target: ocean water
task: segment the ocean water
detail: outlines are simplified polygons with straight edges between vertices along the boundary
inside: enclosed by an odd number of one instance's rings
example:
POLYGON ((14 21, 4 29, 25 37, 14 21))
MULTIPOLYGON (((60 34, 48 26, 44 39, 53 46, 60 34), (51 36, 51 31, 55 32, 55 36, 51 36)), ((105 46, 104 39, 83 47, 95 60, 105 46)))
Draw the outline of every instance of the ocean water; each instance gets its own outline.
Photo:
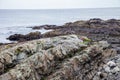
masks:
MULTIPOLYGON (((9 43, 10 41, 5 39, 10 35, 18 33, 16 34, 27 34, 27 33, 35 31, 30 28, 25 28, 28 27, 34 26, 36 25, 53 24, 58 25, 62 25, 67 22, 71 22, 79 20, 87 20, 93 18, 100 18, 105 20, 108 19, 120 19, 120 8, 95 8, 93 9, 49 9, 43 10, 45 9, 39 10, 3 10, 5 9, 0 10, 0 43, 9 43)), ((38 30, 42 33, 48 32, 46 30, 42 29, 43 30, 38 30)))

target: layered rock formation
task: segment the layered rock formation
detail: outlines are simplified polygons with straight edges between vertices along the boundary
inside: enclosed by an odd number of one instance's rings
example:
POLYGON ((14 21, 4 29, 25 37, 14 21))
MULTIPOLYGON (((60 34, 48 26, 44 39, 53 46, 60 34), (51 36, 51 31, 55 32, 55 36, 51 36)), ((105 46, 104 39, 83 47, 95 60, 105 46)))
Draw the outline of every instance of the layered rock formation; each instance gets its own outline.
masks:
MULTIPOLYGON (((113 75, 112 72, 117 73, 119 72, 120 68, 117 63, 112 63, 113 67, 114 65, 115 70, 111 71, 110 68, 108 69, 107 70, 105 66, 111 67, 111 61, 117 54, 116 50, 110 48, 110 45, 105 41, 101 41, 97 42, 89 43, 83 40, 83 41, 80 39, 75 35, 69 35, 65 36, 62 36, 50 38, 41 39, 37 40, 30 41, 22 43, 16 44, 13 46, 1 49, 0 54, 1 55, 0 58, 0 80, 92 80, 92 79, 96 80, 107 79, 112 80, 116 78, 111 79, 110 78, 108 78, 112 76, 107 73, 111 73, 114 77, 114 73, 113 75)), ((117 59, 118 63, 120 62, 117 59)))

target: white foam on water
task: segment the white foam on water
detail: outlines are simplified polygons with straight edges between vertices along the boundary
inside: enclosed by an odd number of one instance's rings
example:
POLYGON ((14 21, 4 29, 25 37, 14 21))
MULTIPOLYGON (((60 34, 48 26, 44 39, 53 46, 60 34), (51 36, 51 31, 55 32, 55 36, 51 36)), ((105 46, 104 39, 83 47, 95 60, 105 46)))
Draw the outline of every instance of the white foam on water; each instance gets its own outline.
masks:
POLYGON ((22 27, 16 28, 18 27, 8 27, 4 28, 0 28, 0 43, 8 43, 13 42, 6 39, 7 38, 11 35, 16 34, 25 34, 23 35, 27 34, 31 32, 35 32, 38 31, 42 33, 40 34, 43 34, 47 32, 48 32, 53 30, 47 30, 43 28, 39 30, 34 30, 30 28, 22 27))

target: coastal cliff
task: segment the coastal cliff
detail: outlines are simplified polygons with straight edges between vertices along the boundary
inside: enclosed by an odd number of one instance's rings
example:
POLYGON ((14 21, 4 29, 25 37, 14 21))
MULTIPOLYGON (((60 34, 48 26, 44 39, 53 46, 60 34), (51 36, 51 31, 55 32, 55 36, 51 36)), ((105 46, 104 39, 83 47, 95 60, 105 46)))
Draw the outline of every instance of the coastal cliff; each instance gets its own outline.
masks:
POLYGON ((103 79, 112 80, 119 80, 120 68, 120 57, 116 50, 112 48, 110 44, 106 41, 100 41, 94 42, 87 38, 82 36, 72 35, 67 35, 65 36, 59 36, 50 38, 46 38, 30 41, 12 45, 3 45, 3 46, 0 50, 0 80, 105 80, 103 79))

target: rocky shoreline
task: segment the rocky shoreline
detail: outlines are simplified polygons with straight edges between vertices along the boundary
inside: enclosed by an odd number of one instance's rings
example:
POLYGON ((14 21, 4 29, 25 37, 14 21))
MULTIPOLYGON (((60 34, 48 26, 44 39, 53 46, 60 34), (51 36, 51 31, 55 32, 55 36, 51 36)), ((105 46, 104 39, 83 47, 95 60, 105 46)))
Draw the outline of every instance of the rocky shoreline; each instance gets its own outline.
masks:
POLYGON ((120 20, 112 19, 107 20, 103 20, 98 18, 93 18, 95 19, 91 19, 86 21, 82 21, 70 22, 65 24, 61 26, 53 25, 46 25, 38 26, 30 27, 34 30, 38 30, 43 28, 49 30, 51 30, 52 28, 53 31, 48 32, 44 34, 40 34, 39 32, 32 32, 28 34, 24 35, 20 34, 16 34, 12 35, 7 38, 8 39, 12 41, 18 41, 20 42, 38 39, 43 38, 53 37, 62 35, 75 34, 79 36, 87 36, 89 38, 94 41, 99 41, 103 40, 108 41, 108 43, 112 44, 112 46, 116 48, 116 46, 118 50, 119 49, 120 39, 120 20))
POLYGON ((120 20, 113 19, 107 20, 102 20, 98 18, 94 18, 96 19, 92 19, 85 21, 79 21, 67 23, 61 26, 51 25, 46 25, 30 27, 33 28, 31 29, 38 30, 43 28, 48 30, 52 29, 53 31, 48 32, 44 34, 42 34, 39 32, 32 32, 28 34, 24 35, 20 34, 11 35, 8 39, 14 41, 18 41, 18 43, 10 44, 8 44, 0 46, 0 80, 119 80, 120 78, 120 20))

